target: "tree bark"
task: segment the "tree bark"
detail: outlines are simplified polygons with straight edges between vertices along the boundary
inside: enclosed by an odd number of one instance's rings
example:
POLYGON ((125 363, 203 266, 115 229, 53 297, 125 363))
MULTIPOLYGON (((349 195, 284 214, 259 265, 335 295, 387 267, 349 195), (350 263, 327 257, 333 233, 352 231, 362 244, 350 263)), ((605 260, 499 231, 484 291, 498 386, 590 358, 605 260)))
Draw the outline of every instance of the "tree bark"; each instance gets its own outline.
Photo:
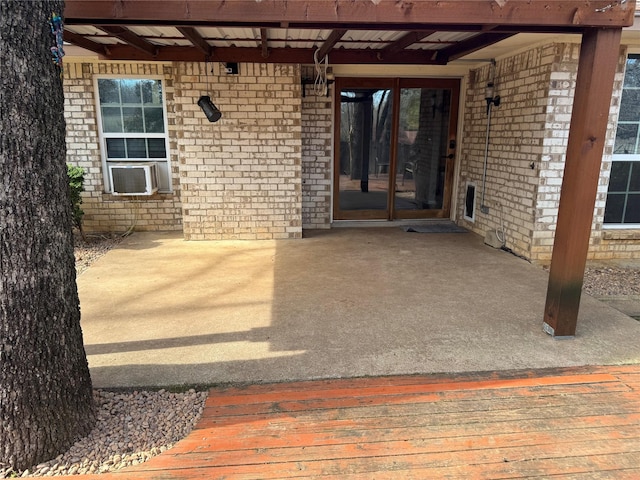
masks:
POLYGON ((91 382, 82 337, 74 261, 71 208, 65 161, 65 128, 61 67, 53 63, 51 48, 57 44, 49 22, 52 11, 62 15, 64 5, 62 0, 39 1, 1 0, 0 22, 2 37, 0 56, 3 62, 0 95, 0 177, 2 181, 0 192, 0 265, 2 269, 0 298, 0 463, 20 470, 52 458, 69 448, 75 440, 89 432, 95 421, 91 382))

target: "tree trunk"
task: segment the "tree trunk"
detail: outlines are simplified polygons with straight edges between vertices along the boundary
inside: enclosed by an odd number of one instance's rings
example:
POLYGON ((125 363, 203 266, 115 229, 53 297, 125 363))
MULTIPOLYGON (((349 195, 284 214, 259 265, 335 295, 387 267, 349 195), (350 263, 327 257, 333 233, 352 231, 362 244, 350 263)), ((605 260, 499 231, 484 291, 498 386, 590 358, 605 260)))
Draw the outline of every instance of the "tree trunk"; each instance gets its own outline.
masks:
POLYGON ((0 465, 23 469, 54 457, 68 449, 75 440, 89 432, 95 421, 91 382, 81 333, 79 303, 75 279, 71 208, 65 161, 66 150, 61 67, 53 63, 51 48, 57 44, 49 22, 52 12, 63 14, 63 1, 0 0, 1 52, 2 63, 0 112, 0 176, 2 183, 0 190, 0 263, 2 270, 0 298, 0 465))

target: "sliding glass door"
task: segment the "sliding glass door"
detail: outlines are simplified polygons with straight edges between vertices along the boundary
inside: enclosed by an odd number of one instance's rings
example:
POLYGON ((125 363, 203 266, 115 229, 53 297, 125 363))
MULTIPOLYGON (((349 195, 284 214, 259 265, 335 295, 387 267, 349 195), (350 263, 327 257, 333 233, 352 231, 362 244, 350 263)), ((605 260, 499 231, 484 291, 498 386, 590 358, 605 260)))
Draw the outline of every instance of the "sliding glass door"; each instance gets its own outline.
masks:
POLYGON ((341 78, 337 80, 335 165, 334 192, 334 219, 379 219, 447 217, 449 213, 456 141, 455 134, 459 88, 459 80, 437 79, 353 79, 341 78))

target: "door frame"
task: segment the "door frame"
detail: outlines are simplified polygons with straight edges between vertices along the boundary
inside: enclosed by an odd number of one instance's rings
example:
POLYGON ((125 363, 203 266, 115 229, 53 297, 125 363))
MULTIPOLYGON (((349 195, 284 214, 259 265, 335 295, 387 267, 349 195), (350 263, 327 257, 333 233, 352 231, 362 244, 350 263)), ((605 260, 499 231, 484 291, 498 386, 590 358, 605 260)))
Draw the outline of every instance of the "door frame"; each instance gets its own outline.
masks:
POLYGON ((457 137, 461 79, 449 77, 436 78, 364 77, 338 77, 335 81, 334 96, 334 113, 333 180, 332 199, 334 220, 383 220, 390 221, 404 219, 449 218, 451 211, 455 164, 455 148, 450 148, 452 142, 459 144, 457 137), (392 119, 392 140, 390 146, 389 173, 389 183, 387 191, 387 210, 340 210, 339 198, 340 190, 341 114, 341 100, 340 93, 343 88, 368 88, 391 89, 393 102, 392 119), (451 93, 447 153, 448 157, 445 166, 445 172, 442 208, 437 210, 395 210, 395 175, 390 175, 397 169, 397 140, 400 111, 400 92, 402 88, 435 88, 449 89, 451 93))

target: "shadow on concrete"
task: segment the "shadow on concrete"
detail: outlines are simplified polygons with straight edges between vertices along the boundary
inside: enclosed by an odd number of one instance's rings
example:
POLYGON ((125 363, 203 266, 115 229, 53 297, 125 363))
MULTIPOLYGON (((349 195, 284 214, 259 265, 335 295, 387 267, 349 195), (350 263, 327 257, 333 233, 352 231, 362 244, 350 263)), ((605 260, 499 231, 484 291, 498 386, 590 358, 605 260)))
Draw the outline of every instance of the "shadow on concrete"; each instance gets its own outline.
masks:
POLYGON ((149 386, 261 382, 376 375, 503 370, 601 364, 640 363, 640 323, 585 295, 575 339, 558 341, 541 332, 547 273, 508 253, 485 246, 480 237, 472 234, 412 234, 397 228, 366 228, 310 232, 303 240, 240 242, 185 242, 174 234, 145 233, 132 236, 102 258, 79 278, 83 333, 93 380, 96 387, 149 386))

